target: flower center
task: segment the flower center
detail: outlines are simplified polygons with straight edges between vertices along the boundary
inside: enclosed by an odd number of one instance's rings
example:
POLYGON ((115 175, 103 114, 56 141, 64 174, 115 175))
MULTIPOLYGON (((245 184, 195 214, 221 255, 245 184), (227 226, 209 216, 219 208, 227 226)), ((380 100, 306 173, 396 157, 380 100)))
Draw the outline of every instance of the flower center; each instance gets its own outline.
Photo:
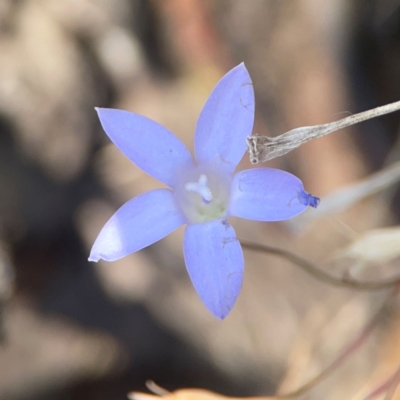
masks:
POLYGON ((178 181, 174 186, 177 202, 185 215, 189 223, 201 223, 226 217, 229 203, 231 180, 231 176, 226 176, 214 168, 208 167, 195 167, 193 169, 182 171, 178 181))
POLYGON ((212 201, 213 197, 211 191, 208 187, 207 185, 208 179, 206 175, 202 174, 199 178, 198 182, 190 182, 185 185, 185 189, 190 192, 195 192, 199 194, 205 204, 209 204, 212 201))

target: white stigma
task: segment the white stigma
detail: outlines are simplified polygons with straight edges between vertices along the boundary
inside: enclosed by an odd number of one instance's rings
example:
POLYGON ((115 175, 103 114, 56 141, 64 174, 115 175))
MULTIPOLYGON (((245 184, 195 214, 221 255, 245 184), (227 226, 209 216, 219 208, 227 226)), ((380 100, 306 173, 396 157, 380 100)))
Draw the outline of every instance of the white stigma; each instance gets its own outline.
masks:
POLYGON ((213 196, 211 191, 207 185, 208 181, 207 177, 205 174, 201 174, 198 180, 198 182, 190 182, 185 185, 185 189, 190 192, 194 192, 199 194, 202 199, 206 204, 210 203, 213 199, 213 196))

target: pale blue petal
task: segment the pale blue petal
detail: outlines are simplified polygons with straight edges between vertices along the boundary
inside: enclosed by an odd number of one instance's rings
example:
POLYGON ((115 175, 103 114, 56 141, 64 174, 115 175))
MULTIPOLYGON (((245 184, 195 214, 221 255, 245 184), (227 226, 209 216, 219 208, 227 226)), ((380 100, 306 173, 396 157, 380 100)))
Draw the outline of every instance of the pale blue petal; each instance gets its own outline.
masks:
POLYGON ((139 250, 156 242, 169 234, 180 226, 185 223, 185 219, 179 210, 175 202, 174 196, 172 191, 168 189, 157 189, 143 194, 136 197, 124 204, 109 220, 105 225, 98 236, 92 248, 89 260, 98 262, 101 259, 108 261, 114 261, 139 250))
POLYGON ((230 71, 222 78, 214 89, 207 101, 200 115, 197 125, 195 137, 195 152, 196 158, 199 164, 219 163, 230 172, 233 172, 246 150, 246 140, 247 136, 251 135, 254 121, 254 97, 252 81, 243 63, 230 71))
POLYGON ((235 216, 248 219, 262 221, 278 221, 288 219, 297 215, 304 211, 308 206, 317 207, 320 199, 305 192, 302 183, 296 176, 282 170, 267 168, 261 168, 259 169, 251 169, 240 172, 235 175, 232 183, 229 213, 235 216))
POLYGON ((176 178, 177 170, 193 165, 193 157, 187 148, 177 137, 164 127, 152 120, 140 115, 126 111, 113 109, 96 108, 103 128, 113 143, 135 164, 141 169, 150 175, 169 186, 173 186, 174 182, 176 178))
POLYGON ((244 262, 242 250, 239 242, 236 237, 234 229, 224 220, 215 220, 210 222, 200 224, 188 225, 185 232, 184 241, 184 253, 185 261, 189 275, 196 290, 205 305, 215 316, 221 320, 225 318, 234 306, 242 285, 244 262))

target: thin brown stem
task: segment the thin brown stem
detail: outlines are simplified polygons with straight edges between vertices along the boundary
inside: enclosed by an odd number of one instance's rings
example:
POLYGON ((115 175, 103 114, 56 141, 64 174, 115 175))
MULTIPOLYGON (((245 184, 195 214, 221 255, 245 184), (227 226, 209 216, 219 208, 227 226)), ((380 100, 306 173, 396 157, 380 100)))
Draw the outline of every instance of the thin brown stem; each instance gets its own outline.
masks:
POLYGON ((243 248, 278 256, 287 260, 296 265, 317 279, 321 281, 335 286, 346 287, 361 291, 378 290, 388 288, 400 283, 400 277, 394 277, 396 278, 381 281, 371 282, 363 282, 357 281, 349 277, 336 277, 327 273, 311 262, 302 258, 299 256, 289 251, 269 246, 240 240, 243 248))
POLYGON ((385 396, 384 400, 390 400, 393 398, 398 387, 400 382, 400 366, 399 366, 394 374, 391 378, 390 381, 390 386, 385 396))
POLYGON ((379 309, 367 325, 363 329, 343 350, 328 366, 317 375, 305 384, 294 390, 288 393, 275 395, 275 398, 280 399, 286 399, 299 396, 305 393, 311 389, 332 373, 353 355, 365 342, 378 324, 383 313, 383 312, 390 302, 397 291, 394 290, 387 298, 379 309))
POLYGON ((376 387, 362 399, 364 400, 371 400, 381 395, 386 392, 384 400, 390 400, 393 396, 398 386, 400 378, 400 365, 395 372, 387 379, 376 387))

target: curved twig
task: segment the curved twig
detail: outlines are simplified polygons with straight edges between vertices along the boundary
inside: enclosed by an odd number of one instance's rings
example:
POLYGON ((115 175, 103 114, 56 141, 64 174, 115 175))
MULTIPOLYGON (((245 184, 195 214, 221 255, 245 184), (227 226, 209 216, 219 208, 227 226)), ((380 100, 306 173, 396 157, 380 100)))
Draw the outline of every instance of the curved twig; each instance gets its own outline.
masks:
POLYGON ((306 260, 295 254, 286 250, 260 244, 248 242, 240 240, 243 248, 255 251, 271 254, 285 259, 300 267, 302 269, 317 279, 324 282, 335 286, 346 287, 361 291, 374 290, 379 290, 391 287, 400 283, 400 276, 392 279, 374 282, 360 282, 348 277, 336 277, 327 273, 308 260, 306 260))

